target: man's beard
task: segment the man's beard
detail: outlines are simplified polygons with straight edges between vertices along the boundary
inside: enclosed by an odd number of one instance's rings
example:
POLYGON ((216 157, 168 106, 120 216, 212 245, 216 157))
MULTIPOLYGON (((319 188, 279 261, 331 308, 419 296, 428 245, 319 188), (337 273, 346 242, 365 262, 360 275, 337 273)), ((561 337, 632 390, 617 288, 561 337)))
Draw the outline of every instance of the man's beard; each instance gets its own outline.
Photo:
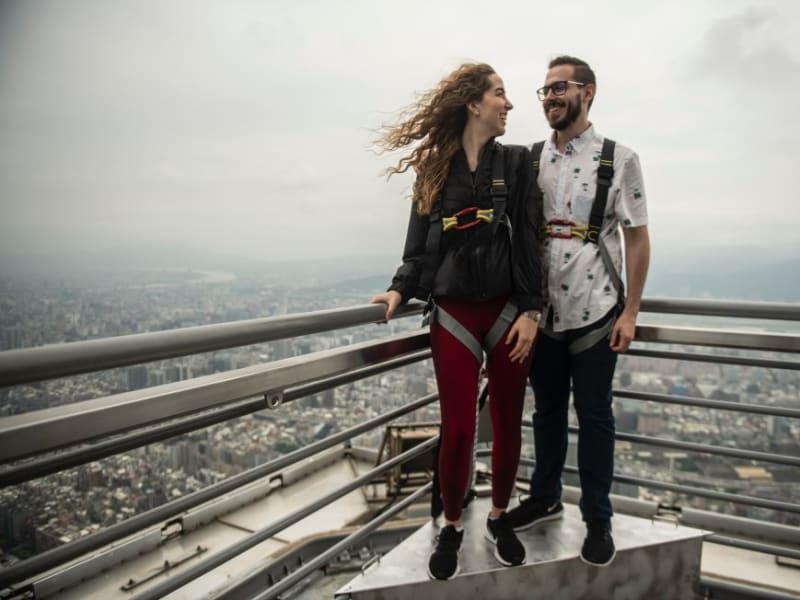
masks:
POLYGON ((562 131, 570 126, 577 121, 581 113, 581 108, 580 97, 566 102, 566 114, 558 120, 552 123, 551 126, 554 130, 562 131))

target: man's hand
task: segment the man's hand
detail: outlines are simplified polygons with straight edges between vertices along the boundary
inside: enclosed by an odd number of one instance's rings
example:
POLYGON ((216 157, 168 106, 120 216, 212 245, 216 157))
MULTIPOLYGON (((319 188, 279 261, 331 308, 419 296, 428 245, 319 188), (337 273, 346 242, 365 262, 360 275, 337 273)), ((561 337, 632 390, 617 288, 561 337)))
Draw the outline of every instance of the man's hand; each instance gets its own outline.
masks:
POLYGON ((612 330, 610 340, 610 348, 617 352, 623 353, 627 351, 634 338, 636 322, 635 317, 623 311, 617 319, 612 330))
POLYGON ((387 306, 384 317, 388 321, 393 315, 397 307, 401 302, 401 294, 393 290, 374 296, 370 301, 371 304, 383 303, 387 306))
POLYGON ((624 309, 618 318, 612 331, 610 342, 611 349, 617 352, 626 352, 635 334, 635 325, 640 306, 644 286, 649 265, 650 253, 649 234, 646 226, 623 228, 625 247, 625 260, 628 292, 624 309))

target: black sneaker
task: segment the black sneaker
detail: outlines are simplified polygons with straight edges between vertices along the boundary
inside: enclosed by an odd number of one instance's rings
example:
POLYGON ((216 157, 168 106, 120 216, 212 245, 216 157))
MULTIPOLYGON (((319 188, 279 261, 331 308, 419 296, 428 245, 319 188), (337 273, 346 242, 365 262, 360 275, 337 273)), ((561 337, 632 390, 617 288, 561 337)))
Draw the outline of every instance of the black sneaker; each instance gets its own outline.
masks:
POLYGON ((613 539, 611 533, 611 524, 609 520, 600 520, 596 521, 587 522, 587 535, 584 541, 581 551, 581 559, 585 563, 601 567, 609 565, 613 560, 616 554, 613 539))
POLYGON ((506 513, 503 513, 498 519, 487 519, 487 528, 485 536, 488 541, 495 545, 494 555, 501 564, 505 566, 516 566, 524 563, 526 554, 523 546, 515 534, 513 529, 510 524, 506 513))
POLYGON ((458 553, 460 551, 464 535, 463 530, 459 532, 452 524, 442 528, 440 532, 436 537, 436 547, 429 558, 428 569, 428 574, 431 579, 448 580, 456 576, 459 572, 458 553))
POLYGON ((521 501, 519 505, 506 513, 512 528, 516 531, 523 531, 537 524, 545 521, 554 520, 562 518, 564 509, 561 501, 547 502, 535 499, 532 497, 527 497, 521 501))

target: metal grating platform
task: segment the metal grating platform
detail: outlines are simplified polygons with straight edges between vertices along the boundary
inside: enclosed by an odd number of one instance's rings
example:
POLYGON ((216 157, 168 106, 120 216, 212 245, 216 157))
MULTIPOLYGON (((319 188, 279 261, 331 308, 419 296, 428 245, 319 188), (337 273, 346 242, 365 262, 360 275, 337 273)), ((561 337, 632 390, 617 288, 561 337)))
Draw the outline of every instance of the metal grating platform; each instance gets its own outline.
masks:
POLYGON ((455 579, 448 581, 431 581, 427 576, 426 565, 438 527, 428 523, 336 593, 335 598, 357 600, 398 600, 428 598, 463 600, 483 597, 496 599, 541 598, 565 600, 592 599, 636 600, 640 599, 685 600, 696 598, 704 531, 669 523, 616 514, 613 524, 617 555, 611 566, 599 568, 585 564, 578 558, 585 531, 577 506, 565 505, 564 519, 545 523, 518 534, 527 551, 527 564, 511 568, 502 567, 493 556, 493 547, 483 537, 490 498, 478 498, 464 513, 465 536, 460 558, 461 573, 455 579))

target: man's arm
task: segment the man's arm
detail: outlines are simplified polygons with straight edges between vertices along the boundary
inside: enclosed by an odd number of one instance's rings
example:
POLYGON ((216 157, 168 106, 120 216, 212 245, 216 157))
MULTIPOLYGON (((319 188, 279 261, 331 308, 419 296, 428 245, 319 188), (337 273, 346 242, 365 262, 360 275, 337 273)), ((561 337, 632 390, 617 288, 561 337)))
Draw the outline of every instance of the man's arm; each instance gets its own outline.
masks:
POLYGON ((649 267, 650 253, 650 245, 648 229, 646 225, 637 227, 623 228, 623 233, 625 245, 625 258, 627 297, 624 309, 616 322, 611 335, 610 345, 612 350, 619 352, 626 352, 634 336, 636 321, 640 308, 643 291, 649 267))

